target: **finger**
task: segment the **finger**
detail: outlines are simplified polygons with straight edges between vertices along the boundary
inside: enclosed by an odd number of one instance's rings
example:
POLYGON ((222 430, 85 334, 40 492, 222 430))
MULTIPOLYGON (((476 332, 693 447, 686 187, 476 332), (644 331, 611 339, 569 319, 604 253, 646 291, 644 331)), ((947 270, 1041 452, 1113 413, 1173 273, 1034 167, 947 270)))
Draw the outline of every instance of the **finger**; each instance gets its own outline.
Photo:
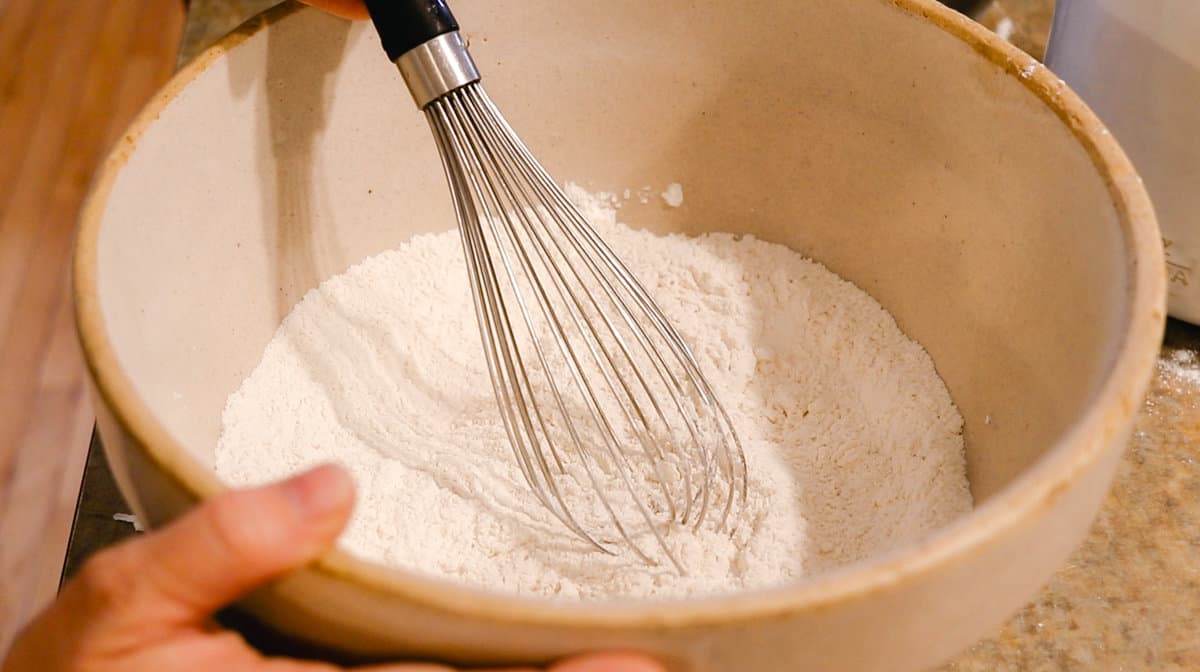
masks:
POLYGON ((368 19, 369 15, 365 6, 362 0, 301 0, 305 3, 321 9, 337 16, 345 18, 359 20, 368 19))
POLYGON ((665 668, 647 657, 635 654, 619 653, 611 654, 596 654, 574 658, 552 666, 549 672, 665 672, 665 668))
POLYGON ((353 668, 352 672, 456 672, 454 669, 444 666, 432 664, 410 663, 403 664, 376 665, 364 667, 353 668))
POLYGON ((113 548, 88 571, 96 584, 125 586, 121 609, 161 625, 199 622, 256 587, 310 561, 331 546, 346 523, 353 506, 353 485, 346 471, 328 464, 280 483, 259 488, 225 492, 161 530, 113 548))
MULTIPOLYGON (((597 654, 578 657, 553 665, 547 672, 665 672, 665 668, 650 659, 640 655, 623 653, 597 654)), ((375 666, 363 668, 356 668, 355 672, 455 672, 450 668, 436 665, 414 664, 396 664, 398 665, 375 666)), ((538 672, 531 668, 503 668, 505 669, 482 670, 479 672, 538 672)))
MULTIPOLYGON (((411 663, 400 663, 398 664, 379 665, 357 668, 353 668, 353 672, 457 672, 454 668, 433 664, 411 663)), ((476 672, 540 672, 534 668, 512 668, 480 670, 476 672)))

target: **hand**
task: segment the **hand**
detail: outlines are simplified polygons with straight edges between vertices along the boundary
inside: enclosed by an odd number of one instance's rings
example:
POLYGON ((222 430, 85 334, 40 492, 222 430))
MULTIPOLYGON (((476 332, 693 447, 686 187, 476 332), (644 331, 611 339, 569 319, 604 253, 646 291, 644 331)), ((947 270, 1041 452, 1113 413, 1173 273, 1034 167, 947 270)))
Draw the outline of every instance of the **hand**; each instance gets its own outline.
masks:
POLYGON ((365 19, 369 18, 366 8, 362 0, 301 0, 303 2, 338 16, 351 19, 365 19))
MULTIPOLYGON (((266 658, 246 644, 236 633, 217 628, 209 619, 216 611, 263 583, 307 563, 331 547, 350 516, 354 497, 352 481, 342 469, 326 465, 281 483, 255 489, 225 492, 167 526, 97 553, 64 588, 58 599, 19 635, 2 666, 2 672, 338 672, 340 668, 328 664, 266 658)), ((662 672, 658 666, 635 656, 611 655, 582 658, 554 666, 551 672, 662 672)), ((451 672, 438 666, 402 664, 361 668, 361 672, 451 672)))

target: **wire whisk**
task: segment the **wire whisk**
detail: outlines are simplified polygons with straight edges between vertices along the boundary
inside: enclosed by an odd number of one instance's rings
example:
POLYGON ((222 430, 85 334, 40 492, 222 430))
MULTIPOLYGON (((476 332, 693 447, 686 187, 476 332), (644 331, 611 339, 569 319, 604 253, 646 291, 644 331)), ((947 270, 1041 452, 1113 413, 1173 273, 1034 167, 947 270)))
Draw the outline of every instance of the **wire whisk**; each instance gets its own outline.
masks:
POLYGON ((368 0, 367 4, 389 57, 397 64, 417 105, 424 111, 437 144, 455 208, 482 345, 500 415, 518 467, 537 500, 580 539, 610 555, 622 544, 650 565, 665 557, 680 574, 686 571, 667 538, 675 526, 728 528, 737 499, 746 500, 748 485, 746 458, 734 426, 686 343, 656 303, 516 134, 486 93, 454 19, 443 0, 368 0))

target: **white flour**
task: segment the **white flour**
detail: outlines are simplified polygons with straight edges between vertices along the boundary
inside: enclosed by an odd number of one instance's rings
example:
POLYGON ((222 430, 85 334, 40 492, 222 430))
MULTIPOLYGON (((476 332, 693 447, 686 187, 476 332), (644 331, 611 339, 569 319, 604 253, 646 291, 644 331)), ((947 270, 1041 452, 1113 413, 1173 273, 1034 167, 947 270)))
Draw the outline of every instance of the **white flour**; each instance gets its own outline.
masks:
POLYGON ((645 284, 687 340, 733 418, 747 453, 751 490, 747 506, 736 509, 737 534, 672 532, 672 542, 689 574, 644 565, 630 552, 613 558, 589 550, 529 496, 500 424, 481 351, 457 232, 423 236, 361 263, 309 293, 285 319, 256 369, 228 400, 216 457, 216 472, 233 485, 270 481, 326 460, 346 465, 359 483, 359 504, 340 544, 363 557, 491 589, 564 598, 677 597, 767 587, 878 554, 939 527, 971 507, 964 466, 961 419, 928 356, 872 298, 817 264, 779 245, 728 235, 658 237, 620 225, 607 202, 570 189, 591 221, 645 284))

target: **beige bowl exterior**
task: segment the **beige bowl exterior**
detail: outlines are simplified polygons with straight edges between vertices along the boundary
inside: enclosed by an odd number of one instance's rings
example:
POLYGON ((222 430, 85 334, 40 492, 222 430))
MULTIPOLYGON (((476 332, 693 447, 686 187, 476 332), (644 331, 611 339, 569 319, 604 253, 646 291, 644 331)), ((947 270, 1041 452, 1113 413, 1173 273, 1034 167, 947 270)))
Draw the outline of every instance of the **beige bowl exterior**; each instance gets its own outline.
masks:
MULTIPOLYGON (((746 232, 789 245, 829 265, 876 296, 930 352, 966 419, 968 468, 978 508, 948 528, 882 557, 779 590, 687 602, 557 605, 452 586, 334 552, 251 596, 245 606, 283 632, 361 655, 426 657, 461 663, 537 663, 582 650, 617 647, 655 652, 678 670, 917 670, 943 660, 995 626, 1032 594, 1081 540, 1106 491, 1152 369, 1164 322, 1163 260, 1152 208, 1131 165, 1094 116, 1052 74, 975 24, 927 0, 764 0, 756 4, 623 0, 588 3, 530 0, 517 4, 459 0, 455 6, 493 96, 557 176, 610 190, 682 182, 687 197, 681 209, 630 202, 621 219, 657 230, 746 232)), ((284 8, 239 30, 179 74, 150 105, 106 163, 84 211, 74 270, 80 331, 94 385, 100 431, 122 491, 141 518, 158 527, 222 488, 210 469, 223 401, 254 365, 279 320, 308 287, 420 231, 449 229, 453 222, 432 141, 368 26, 346 24, 310 10, 284 8)))

